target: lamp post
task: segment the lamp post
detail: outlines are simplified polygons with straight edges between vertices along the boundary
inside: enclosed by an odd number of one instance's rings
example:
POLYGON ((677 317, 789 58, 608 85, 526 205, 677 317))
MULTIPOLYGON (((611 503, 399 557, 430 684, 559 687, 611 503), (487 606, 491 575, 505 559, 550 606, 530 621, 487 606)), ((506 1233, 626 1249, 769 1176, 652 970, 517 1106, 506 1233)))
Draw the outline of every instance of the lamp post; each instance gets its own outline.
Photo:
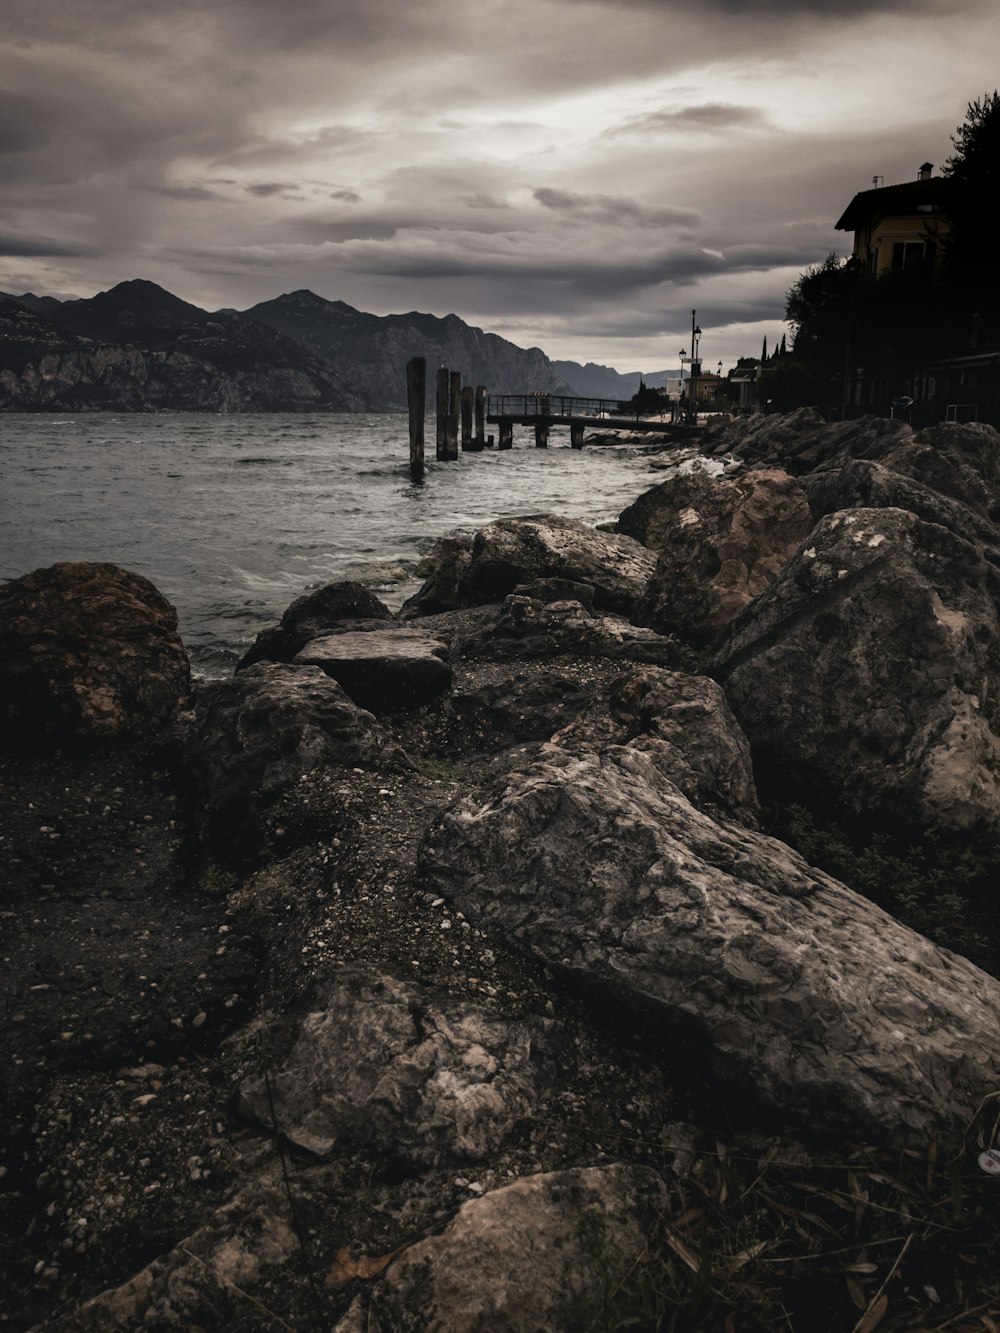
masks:
POLYGON ((699 346, 702 330, 696 325, 696 311, 692 309, 691 364, 691 370, 689 387, 690 391, 690 404, 689 421, 693 426, 697 421, 697 382, 700 371, 699 346))
POLYGON ((683 421, 684 378, 684 366, 689 357, 686 350, 682 348, 678 354, 680 362, 680 376, 677 409, 679 418, 683 421))

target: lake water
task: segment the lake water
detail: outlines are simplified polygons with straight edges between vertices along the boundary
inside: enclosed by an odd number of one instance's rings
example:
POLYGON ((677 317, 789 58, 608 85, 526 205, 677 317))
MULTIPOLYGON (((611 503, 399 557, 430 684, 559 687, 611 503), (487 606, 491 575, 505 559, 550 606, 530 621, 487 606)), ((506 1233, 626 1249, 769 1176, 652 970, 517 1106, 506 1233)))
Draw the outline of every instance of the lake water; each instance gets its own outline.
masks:
POLYGON ((633 448, 601 447, 570 450, 567 431, 553 431, 548 449, 534 449, 532 433, 516 431, 514 450, 462 455, 456 463, 429 461, 422 485, 409 481, 406 417, 399 415, 24 415, 0 415, 0 578, 8 579, 60 560, 108 560, 147 576, 178 609, 182 634, 198 674, 227 674, 259 629, 275 620, 293 599, 318 584, 346 578, 362 581, 394 608, 419 585, 413 574, 421 554, 443 533, 473 532, 496 517, 550 511, 595 523, 609 520, 663 474, 654 472, 649 454, 633 448))

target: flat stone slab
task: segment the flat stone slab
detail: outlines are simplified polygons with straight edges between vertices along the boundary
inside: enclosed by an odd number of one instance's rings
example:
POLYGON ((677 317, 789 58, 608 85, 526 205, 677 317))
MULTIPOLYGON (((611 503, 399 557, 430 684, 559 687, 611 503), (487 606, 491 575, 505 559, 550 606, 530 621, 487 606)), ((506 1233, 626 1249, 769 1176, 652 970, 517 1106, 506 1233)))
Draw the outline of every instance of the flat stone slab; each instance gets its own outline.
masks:
POLYGON ((322 636, 309 642, 294 658, 296 664, 317 666, 338 682, 356 703, 375 712, 387 712, 424 703, 447 691, 453 682, 448 645, 417 630, 396 627, 387 630, 353 631, 322 636))

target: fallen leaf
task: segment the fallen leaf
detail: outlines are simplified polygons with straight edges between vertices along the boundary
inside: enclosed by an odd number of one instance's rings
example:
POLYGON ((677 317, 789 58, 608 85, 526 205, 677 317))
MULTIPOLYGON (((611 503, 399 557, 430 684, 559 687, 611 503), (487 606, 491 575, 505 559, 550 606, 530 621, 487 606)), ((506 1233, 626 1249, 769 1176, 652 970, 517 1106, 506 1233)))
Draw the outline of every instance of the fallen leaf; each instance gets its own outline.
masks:
POLYGON ((849 1294, 852 1302, 858 1310, 863 1311, 867 1310, 868 1300, 860 1283, 854 1277, 848 1276, 845 1279, 849 1294))
POLYGON ((886 1295, 882 1293, 872 1304, 855 1326, 853 1333, 871 1333, 880 1323, 887 1312, 889 1303, 886 1295))
POLYGON ((362 1255, 355 1259, 352 1255, 350 1246, 343 1247, 337 1254, 324 1280, 324 1286, 335 1291, 344 1290, 353 1280, 369 1280, 379 1275, 398 1254, 410 1247, 406 1244, 383 1256, 372 1256, 362 1255))

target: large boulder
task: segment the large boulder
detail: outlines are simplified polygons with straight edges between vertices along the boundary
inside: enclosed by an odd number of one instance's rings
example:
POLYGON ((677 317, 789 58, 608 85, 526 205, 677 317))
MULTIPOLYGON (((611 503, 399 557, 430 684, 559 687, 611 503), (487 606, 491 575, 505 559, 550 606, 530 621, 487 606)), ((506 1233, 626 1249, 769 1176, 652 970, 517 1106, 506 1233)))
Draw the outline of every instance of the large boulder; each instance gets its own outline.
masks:
POLYGON ((540 579, 559 578, 590 585, 594 590, 594 607, 629 616, 654 569, 655 558, 630 537, 598 531, 577 520, 550 515, 502 519, 481 529, 474 538, 471 564, 462 582, 462 602, 469 605, 500 600, 520 586, 540 579))
POLYGON ((698 647, 713 643, 730 620, 776 577, 814 525, 807 497, 797 481, 778 469, 747 472, 732 480, 716 479, 700 471, 679 475, 648 491, 620 515, 618 528, 659 552, 657 567, 634 613, 634 620, 666 634, 677 634, 698 647))
POLYGON ((424 581, 420 589, 404 603, 400 613, 403 619, 434 614, 455 609, 461 605, 461 584, 471 562, 472 539, 464 535, 450 535, 439 539, 419 563, 415 572, 424 581))
POLYGON ((398 769, 408 767, 407 757, 370 714, 356 705, 335 682, 317 668, 261 662, 226 680, 207 684, 198 693, 183 730, 183 754, 196 791, 203 821, 214 832, 227 833, 253 845, 261 813, 308 772, 333 766, 398 769))
POLYGON ((1000 573, 977 545, 899 509, 856 509, 825 517, 787 569, 736 623, 708 669, 724 686, 729 703, 751 743, 756 762, 782 790, 819 802, 830 800, 849 813, 874 814, 945 829, 1000 828, 1000 573))
POLYGON ((360 1297, 333 1333, 509 1333, 537 1333, 541 1330, 608 1327, 602 1314, 608 1293, 616 1290, 646 1257, 650 1236, 669 1204, 669 1193, 662 1178, 649 1168, 614 1165, 575 1169, 530 1176, 464 1204, 442 1233, 417 1241, 392 1262, 365 1309, 360 1297))
POLYGON ((505 598, 494 621, 454 640, 452 651, 456 657, 481 658, 499 661, 569 655, 579 657, 602 657, 675 666, 683 665, 690 654, 675 640, 646 628, 634 626, 624 618, 611 615, 601 616, 589 611, 577 600, 545 602, 515 593, 505 598))
POLYGON ((981 544, 987 558, 1000 565, 1000 529, 977 509, 934 486, 926 484, 921 478, 869 460, 853 460, 840 468, 818 471, 800 478, 815 519, 850 508, 896 508, 906 510, 927 522, 941 525, 968 541, 981 544))
POLYGON ((156 732, 170 722, 190 688, 190 664, 177 630, 177 613, 148 579, 108 563, 68 562, 41 569, 0 587, 0 731, 10 738, 27 742, 89 740, 156 732))
POLYGON ((315 666, 340 683, 347 694, 361 706, 381 714, 426 703, 448 690, 452 678, 448 644, 419 630, 393 626, 383 629, 378 628, 337 633, 313 639, 294 657, 297 664, 315 666))
POLYGON ((853 457, 879 458, 898 445, 913 440, 913 430, 901 419, 868 416, 828 424, 813 408, 801 408, 786 414, 757 414, 739 418, 707 431, 703 444, 703 452, 716 455, 731 454, 749 466, 780 467, 797 477, 818 467, 839 466, 853 457))
POLYGON ((241 670, 259 661, 292 662, 299 651, 312 639, 332 632, 343 624, 352 625, 358 622, 384 622, 390 619, 390 611, 378 598, 361 584, 350 581, 338 581, 321 587, 297 599, 284 612, 278 625, 261 631, 238 665, 236 670, 241 670))
POLYGON ((759 810, 749 746, 728 705, 721 687, 710 678, 646 666, 620 675, 600 700, 596 700, 552 736, 554 744, 578 754, 626 744, 650 754, 659 769, 700 809, 719 813, 756 828, 759 810))
POLYGON ((994 427, 983 423, 941 423, 917 432, 912 441, 901 441, 879 459, 884 465, 968 506, 985 517, 997 519, 1000 506, 1000 435, 994 427))
POLYGON ((483 1161, 498 1150, 538 1109, 542 1089, 552 1083, 561 1044, 556 1023, 543 1019, 501 1019, 464 1000, 436 1001, 426 991, 369 968, 343 967, 321 981, 305 1013, 283 1015, 262 1034, 252 1030, 249 1039, 277 1052, 265 1074, 249 1074, 240 1087, 240 1108, 267 1130, 277 1118, 283 1133, 296 1146, 322 1158, 345 1145, 371 1145, 395 1157, 432 1165, 445 1161, 483 1161))
POLYGON ((773 839, 699 813, 648 756, 629 747, 576 757, 550 746, 537 760, 457 802, 428 834, 422 854, 427 879, 478 927, 562 974, 605 1011, 612 1007, 644 1016, 647 1035, 679 1071, 685 1058, 714 1080, 722 1099, 764 1102, 823 1131, 876 1136, 884 1141, 957 1143, 981 1102, 1000 1086, 1000 1052, 995 1037, 1000 984, 968 962, 919 936, 773 839))

